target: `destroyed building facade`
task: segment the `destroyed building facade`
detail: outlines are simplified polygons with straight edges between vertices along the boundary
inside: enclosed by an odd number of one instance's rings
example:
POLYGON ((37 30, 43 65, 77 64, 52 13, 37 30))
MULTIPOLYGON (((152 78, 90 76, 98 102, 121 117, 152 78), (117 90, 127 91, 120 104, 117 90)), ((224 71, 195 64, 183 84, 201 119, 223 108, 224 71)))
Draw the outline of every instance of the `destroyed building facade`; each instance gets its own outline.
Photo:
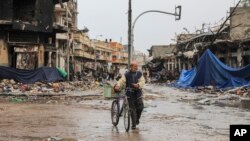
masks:
POLYGON ((56 50, 55 45, 56 36, 56 32, 53 27, 54 16, 54 8, 55 4, 59 3, 59 0, 21 0, 1 0, 0 3, 0 65, 12 67, 22 69, 34 69, 45 65, 46 59, 48 55, 49 50, 56 50))
MULTIPOLYGON (((149 51, 152 56, 156 59, 160 59, 164 61, 164 66, 165 70, 172 72, 176 70, 180 71, 183 69, 191 69, 197 65, 198 60, 206 49, 210 49, 221 61, 231 67, 238 68, 248 65, 250 62, 250 17, 249 19, 250 11, 250 7, 237 7, 234 12, 230 18, 229 23, 228 21, 223 24, 213 27, 206 31, 200 29, 198 33, 191 34, 189 33, 185 34, 181 34, 177 36, 177 41, 175 45, 169 45, 159 46, 155 45, 151 47, 149 51), (174 49, 171 49, 171 46, 174 46, 174 49)), ((231 12, 235 8, 230 8, 231 12)))
POLYGON ((87 28, 83 29, 78 29, 78 4, 77 0, 1 0, 0 2, 0 65, 5 66, 22 69, 26 69, 30 70, 45 66, 52 67, 58 67, 68 72, 71 70, 75 72, 80 72, 87 68, 95 70, 95 66, 100 66, 100 67, 114 64, 118 67, 125 65, 127 65, 128 54, 123 50, 124 46, 117 42, 111 41, 111 39, 103 41, 95 39, 90 39, 87 28), (113 45, 114 43, 119 44, 122 49, 116 49, 113 45))

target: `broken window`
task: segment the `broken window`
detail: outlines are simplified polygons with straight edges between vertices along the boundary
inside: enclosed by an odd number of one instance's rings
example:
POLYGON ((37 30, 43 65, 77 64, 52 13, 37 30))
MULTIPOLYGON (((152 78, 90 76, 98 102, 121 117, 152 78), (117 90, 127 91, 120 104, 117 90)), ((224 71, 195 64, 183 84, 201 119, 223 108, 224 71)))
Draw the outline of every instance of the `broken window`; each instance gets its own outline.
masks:
POLYGON ((9 42, 25 42, 34 43, 38 43, 38 41, 39 35, 34 33, 24 32, 9 32, 9 36, 8 38, 9 42))
POLYGON ((0 20, 12 20, 13 15, 12 8, 13 10, 12 5, 12 0, 0 0, 0 20))
POLYGON ((26 1, 20 0, 13 0, 13 8, 14 20, 28 21, 32 21, 35 20, 35 8, 36 0, 24 0, 26 1))

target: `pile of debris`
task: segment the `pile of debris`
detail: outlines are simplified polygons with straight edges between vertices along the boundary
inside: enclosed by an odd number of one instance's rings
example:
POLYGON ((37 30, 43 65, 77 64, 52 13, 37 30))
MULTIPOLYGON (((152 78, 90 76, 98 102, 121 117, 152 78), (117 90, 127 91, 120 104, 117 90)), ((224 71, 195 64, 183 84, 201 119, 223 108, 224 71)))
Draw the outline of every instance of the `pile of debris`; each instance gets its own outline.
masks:
POLYGON ((224 93, 233 94, 235 94, 239 96, 246 97, 250 97, 250 87, 248 86, 241 86, 243 87, 239 87, 225 91, 224 93))
POLYGON ((243 97, 250 97, 250 87, 248 86, 239 87, 235 88, 219 89, 212 86, 200 86, 194 89, 184 89, 185 91, 187 90, 191 92, 200 93, 212 94, 219 95, 223 95, 228 94, 233 95, 231 94, 237 95, 243 97))
POLYGON ((24 84, 17 82, 12 79, 6 79, 0 80, 0 94, 34 94, 53 93, 69 93, 73 91, 83 91, 91 89, 95 89, 99 86, 98 85, 93 78, 89 78, 81 81, 62 82, 48 83, 38 82, 31 84, 24 84))

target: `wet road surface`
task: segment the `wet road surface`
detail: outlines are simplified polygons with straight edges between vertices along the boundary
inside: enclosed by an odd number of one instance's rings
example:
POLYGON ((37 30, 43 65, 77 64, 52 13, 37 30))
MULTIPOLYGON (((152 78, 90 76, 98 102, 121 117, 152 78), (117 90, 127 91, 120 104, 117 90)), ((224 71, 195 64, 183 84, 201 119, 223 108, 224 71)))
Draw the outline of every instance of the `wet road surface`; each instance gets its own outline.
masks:
POLYGON ((126 134, 123 124, 123 120, 122 117, 119 124, 116 128, 112 126, 110 116, 110 110, 111 100, 84 100, 76 103, 64 102, 53 102, 41 104, 35 103, 18 103, 18 104, 6 102, 0 104, 0 140, 3 141, 32 141, 47 141, 51 140, 76 141, 104 141, 102 140, 113 141, 131 140, 140 141, 160 141, 164 140, 171 141, 229 141, 229 124, 250 124, 250 114, 248 109, 243 109, 223 106, 225 107, 210 105, 201 105, 194 102, 184 102, 180 100, 184 98, 189 99, 195 95, 199 98, 199 95, 180 91, 170 88, 165 88, 163 89, 154 87, 154 90, 145 92, 145 95, 150 95, 151 98, 146 98, 145 102, 145 106, 140 123, 136 130, 131 130, 126 134))

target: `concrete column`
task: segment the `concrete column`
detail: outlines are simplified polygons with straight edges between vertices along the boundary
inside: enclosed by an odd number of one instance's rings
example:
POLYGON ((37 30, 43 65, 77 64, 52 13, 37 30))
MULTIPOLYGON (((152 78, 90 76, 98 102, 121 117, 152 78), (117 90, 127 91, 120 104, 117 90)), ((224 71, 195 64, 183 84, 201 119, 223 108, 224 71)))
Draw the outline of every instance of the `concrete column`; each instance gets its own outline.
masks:
POLYGON ((226 57, 225 60, 227 61, 225 61, 227 65, 231 66, 230 65, 230 55, 231 53, 229 49, 227 49, 226 53, 226 57))
POLYGON ((173 60, 172 62, 172 70, 173 72, 175 68, 175 64, 173 60))
POLYGON ((59 67, 59 42, 60 41, 56 40, 56 67, 59 67))
POLYGON ((51 62, 52 64, 51 59, 52 52, 49 52, 48 60, 49 66, 50 67, 52 66, 51 62))
POLYGON ((227 64, 231 67, 235 67, 234 66, 232 62, 232 58, 229 59, 229 64, 227 64))
POLYGON ((183 63, 182 66, 183 69, 188 69, 185 67, 185 63, 183 63))
POLYGON ((43 45, 41 44, 37 47, 39 48, 38 51, 38 67, 43 67, 44 65, 44 54, 45 50, 43 45))
POLYGON ((242 52, 241 48, 238 48, 237 51, 237 61, 238 67, 242 67, 242 52))
POLYGON ((188 62, 188 70, 192 68, 192 66, 190 62, 188 62))
POLYGON ((169 68, 168 66, 168 70, 171 71, 172 68, 170 67, 172 67, 171 62, 170 60, 168 63, 169 68))
POLYGON ((178 60, 179 72, 181 71, 181 59, 179 57, 178 60))
POLYGON ((175 69, 176 67, 177 69, 177 62, 175 57, 174 60, 174 71, 175 69))
POLYGON ((0 39, 0 65, 3 66, 8 66, 9 62, 8 61, 8 56, 9 58, 8 53, 7 44, 4 42, 5 41, 0 39))

